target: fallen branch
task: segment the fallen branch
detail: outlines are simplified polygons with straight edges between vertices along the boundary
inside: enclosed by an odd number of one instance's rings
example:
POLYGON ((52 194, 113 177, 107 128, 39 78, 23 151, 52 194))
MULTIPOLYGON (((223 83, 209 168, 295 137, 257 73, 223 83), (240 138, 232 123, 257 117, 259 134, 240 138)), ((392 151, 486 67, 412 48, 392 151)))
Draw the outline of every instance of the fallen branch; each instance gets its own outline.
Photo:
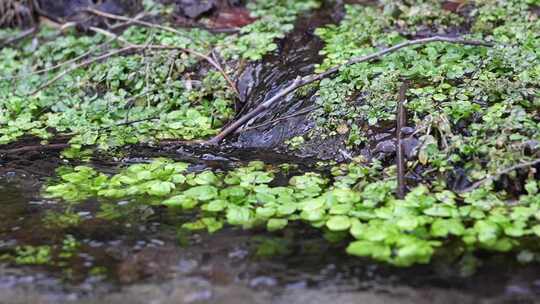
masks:
MULTIPOLYGON (((201 57, 207 57, 206 55, 199 53, 195 51, 179 47, 159 45, 139 45, 131 44, 126 47, 109 52, 82 62, 69 68, 60 73, 50 80, 40 86, 29 94, 27 94, 31 96, 36 94, 40 91, 56 82, 66 75, 70 73, 79 68, 87 66, 95 62, 103 60, 120 54, 126 52, 130 51, 147 49, 166 50, 171 50, 175 49, 191 53, 197 53, 201 57)), ((210 57, 208 61, 213 61, 210 57)))
POLYGON ((408 87, 408 82, 404 81, 401 86, 399 92, 398 103, 397 107, 396 128, 396 155, 397 177, 397 186, 396 193, 397 197, 401 199, 404 198, 406 190, 405 179, 405 161, 403 153, 402 136, 402 128, 406 126, 406 110, 404 104, 406 100, 406 94, 408 87))
POLYGON ((255 126, 253 126, 246 128, 237 130, 236 133, 239 133, 244 132, 262 127, 276 122, 303 115, 307 114, 321 107, 317 106, 311 106, 306 108, 305 108, 295 113, 267 121, 255 126))
POLYGON ((53 66, 34 71, 24 75, 0 78, 0 80, 12 80, 19 79, 33 75, 37 75, 52 71, 64 66, 74 63, 78 61, 87 57, 96 51, 102 48, 114 40, 112 39, 109 40, 99 45, 94 47, 86 52, 74 58, 64 62, 59 63, 53 66))
POLYGON ((84 61, 80 63, 65 70, 54 77, 40 86, 29 94, 27 95, 32 96, 36 94, 45 88, 51 85, 62 78, 66 75, 70 73, 79 68, 87 66, 95 62, 103 60, 108 58, 134 49, 133 45, 119 49, 101 55, 84 61))
POLYGON ((30 36, 37 32, 38 29, 37 26, 35 26, 22 32, 18 35, 14 37, 8 39, 4 41, 0 42, 0 49, 1 49, 9 45, 13 44, 30 36))
POLYGON ((536 160, 515 165, 499 171, 496 173, 474 183, 470 186, 460 191, 456 192, 461 194, 472 191, 489 182, 497 179, 503 175, 509 174, 513 171, 520 169, 527 168, 540 164, 540 159, 534 159, 536 160))
POLYGON ((83 10, 94 15, 110 19, 122 21, 133 24, 135 24, 146 27, 158 29, 166 31, 171 32, 184 37, 192 42, 196 42, 192 38, 186 35, 186 33, 177 30, 171 27, 166 26, 149 22, 134 18, 118 15, 113 14, 105 12, 91 8, 88 8, 83 10))
POLYGON ((227 136, 232 133, 248 121, 262 112, 266 110, 277 101, 300 88, 314 82, 319 81, 332 75, 338 72, 341 68, 355 64, 364 62, 368 62, 381 57, 385 55, 406 47, 437 42, 444 42, 456 44, 491 47, 493 44, 487 42, 440 36, 435 36, 431 37, 407 41, 365 56, 355 57, 344 63, 329 69, 323 73, 310 75, 302 77, 298 77, 289 85, 280 91, 274 96, 258 105, 258 106, 225 128, 218 134, 214 137, 206 142, 208 144, 217 144, 227 136))
POLYGON ((89 29, 89 30, 102 35, 109 37, 113 40, 118 40, 118 41, 127 45, 133 45, 133 44, 116 34, 112 32, 102 29, 98 27, 91 26, 87 28, 89 29))
POLYGON ((50 150, 61 150, 69 147, 71 145, 67 143, 62 143, 58 144, 38 145, 26 146, 18 148, 4 150, 0 150, 0 155, 16 154, 34 151, 36 152, 40 152, 50 150))
POLYGON ((161 118, 158 116, 154 116, 156 117, 152 117, 134 120, 121 122, 109 126, 103 127, 98 131, 106 131, 111 129, 115 127, 122 126, 127 126, 138 123, 143 122, 145 122, 153 120, 158 120, 161 118))
POLYGON ((115 24, 107 28, 110 30, 116 30, 120 28, 129 26, 133 24, 133 22, 136 22, 147 16, 148 16, 146 12, 142 12, 132 18, 130 18, 130 21, 126 21, 121 23, 115 24))
POLYGON ((230 87, 235 93, 239 98, 240 94, 234 83, 227 74, 221 66, 221 65, 209 56, 194 50, 181 47, 164 45, 149 45, 147 49, 166 50, 179 50, 186 53, 189 53, 195 56, 203 59, 211 65, 218 70, 218 71, 227 82, 230 87))
POLYGON ((117 40, 126 45, 124 48, 115 50, 85 61, 78 64, 60 73, 30 93, 29 95, 34 95, 45 88, 59 80, 66 75, 79 68, 87 66, 95 62, 100 61, 125 52, 136 50, 178 50, 195 56, 205 60, 211 65, 218 70, 218 71, 227 82, 231 89, 239 96, 239 92, 234 83, 228 76, 222 67, 222 66, 209 56, 192 49, 174 46, 145 44, 144 45, 138 44, 133 44, 119 36, 113 33, 103 29, 95 27, 89 27, 89 29, 95 32, 111 38, 113 40, 117 40))

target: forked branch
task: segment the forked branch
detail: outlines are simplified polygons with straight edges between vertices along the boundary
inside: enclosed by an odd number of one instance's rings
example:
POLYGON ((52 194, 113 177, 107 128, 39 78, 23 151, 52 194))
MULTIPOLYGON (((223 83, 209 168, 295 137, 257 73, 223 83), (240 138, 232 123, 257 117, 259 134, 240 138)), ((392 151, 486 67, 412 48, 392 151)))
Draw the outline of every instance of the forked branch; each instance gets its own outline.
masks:
POLYGON ((508 174, 516 170, 527 168, 531 168, 532 167, 540 164, 540 159, 536 159, 531 161, 514 165, 505 169, 501 170, 496 173, 478 181, 474 183, 470 186, 458 192, 459 193, 464 193, 472 191, 484 185, 489 182, 493 181, 499 178, 503 175, 508 174))
POLYGON ((225 128, 218 134, 214 137, 206 142, 208 144, 217 144, 230 134, 243 125, 248 121, 262 112, 266 110, 277 101, 300 88, 317 81, 330 77, 344 67, 359 63, 371 61, 380 58, 385 55, 409 46, 425 44, 436 42, 442 42, 466 45, 491 47, 493 44, 483 41, 469 40, 457 37, 435 36, 431 37, 407 41, 365 56, 355 57, 342 64, 329 69, 323 73, 310 75, 302 77, 298 77, 290 84, 268 100, 264 101, 252 110, 225 128))
POLYGON ((133 44, 113 33, 96 27, 90 27, 89 29, 95 32, 111 38, 112 40, 116 40, 125 45, 125 47, 111 51, 93 58, 88 59, 65 70, 40 86, 28 95, 35 95, 40 91, 54 83, 75 70, 89 65, 96 62, 104 60, 117 55, 131 51, 152 50, 176 50, 193 55, 206 61, 216 69, 226 81, 231 89, 239 96, 238 90, 233 82, 219 63, 215 61, 212 57, 192 49, 174 46, 165 45, 141 44, 133 44))

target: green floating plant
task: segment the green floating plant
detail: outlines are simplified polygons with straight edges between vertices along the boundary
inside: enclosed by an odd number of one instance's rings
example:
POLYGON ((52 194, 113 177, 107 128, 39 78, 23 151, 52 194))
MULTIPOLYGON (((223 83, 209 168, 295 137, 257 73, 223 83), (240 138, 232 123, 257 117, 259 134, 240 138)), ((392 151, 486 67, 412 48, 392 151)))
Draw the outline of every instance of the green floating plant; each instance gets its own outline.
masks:
POLYGON ((272 184, 279 169, 269 167, 260 162, 253 162, 246 166, 227 172, 202 171, 197 173, 188 171, 188 164, 159 158, 149 163, 130 165, 115 175, 107 176, 89 167, 66 168, 59 170, 59 180, 44 188, 44 195, 51 198, 59 198, 72 202, 79 202, 92 197, 104 202, 116 199, 140 201, 152 205, 163 205, 179 211, 196 211, 195 219, 180 225, 189 230, 205 229, 212 234, 227 225, 238 226, 246 229, 263 226, 270 231, 282 230, 292 222, 303 222, 323 231, 331 238, 342 233, 349 233, 349 244, 346 249, 349 254, 366 257, 400 266, 409 266, 416 263, 428 263, 439 248, 458 239, 464 252, 473 252, 480 249, 505 252, 520 248, 523 239, 540 237, 540 198, 537 181, 532 180, 527 183, 528 194, 520 196, 519 203, 509 206, 496 194, 484 187, 460 196, 448 190, 431 190, 422 185, 415 188, 402 200, 394 197, 395 179, 384 179, 378 165, 368 166, 353 163, 332 168, 332 177, 326 177, 316 173, 307 173, 291 177, 287 186, 279 186, 272 184))

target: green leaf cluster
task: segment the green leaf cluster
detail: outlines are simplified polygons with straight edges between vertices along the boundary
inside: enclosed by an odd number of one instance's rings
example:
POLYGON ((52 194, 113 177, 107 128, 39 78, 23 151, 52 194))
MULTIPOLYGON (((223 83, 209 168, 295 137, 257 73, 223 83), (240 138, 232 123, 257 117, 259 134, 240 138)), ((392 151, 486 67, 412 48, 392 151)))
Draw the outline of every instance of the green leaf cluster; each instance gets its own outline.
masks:
POLYGON ((256 60, 262 59, 262 56, 277 49, 276 39, 283 38, 285 34, 293 29, 295 20, 298 14, 318 7, 320 2, 319 0, 255 0, 250 2, 247 6, 251 12, 251 16, 258 19, 254 22, 244 27, 240 31, 239 35, 231 36, 227 37, 224 41, 223 52, 226 56, 237 59, 256 60))
POLYGON ((264 226, 270 231, 280 231, 293 222, 302 222, 321 230, 331 239, 338 235, 349 235, 346 251, 352 255, 366 257, 400 266, 408 266, 418 263, 428 263, 438 250, 448 244, 458 244, 462 252, 472 253, 478 250, 485 250, 505 252, 521 249, 523 239, 540 237, 540 195, 538 191, 538 182, 532 180, 527 184, 528 194, 521 196, 517 204, 508 205, 496 194, 483 188, 462 195, 446 190, 429 189, 425 186, 417 186, 403 199, 396 199, 393 193, 396 185, 394 178, 386 178, 378 165, 368 166, 353 163, 332 168, 332 177, 327 177, 313 172, 292 176, 287 185, 273 185, 277 169, 269 167, 260 162, 254 162, 227 172, 202 171, 189 173, 188 164, 158 159, 150 163, 130 165, 114 176, 107 176, 87 167, 78 167, 73 170, 60 170, 60 180, 45 187, 45 195, 70 201, 93 197, 106 201, 112 199, 137 200, 154 205, 164 205, 178 212, 195 212, 195 219, 178 224, 189 230, 206 230, 212 234, 226 225, 239 226, 245 229, 264 226))
POLYGON ((322 80, 319 84, 318 99, 319 109, 313 115, 318 127, 311 133, 327 137, 341 135, 340 126, 349 126, 347 145, 357 148, 372 145, 375 139, 359 136, 359 131, 395 123, 399 87, 404 78, 409 81, 406 108, 409 126, 415 128, 415 135, 420 142, 415 153, 418 161, 414 164, 438 172, 427 179, 444 185, 448 177, 457 167, 463 168, 470 181, 477 180, 496 173, 500 169, 534 158, 540 139, 540 122, 536 110, 540 102, 540 22, 533 3, 525 1, 467 1, 464 7, 456 12, 444 9, 442 1, 381 1, 375 6, 347 5, 345 18, 338 24, 317 29, 316 34, 326 43, 321 53, 325 58, 317 70, 323 71, 354 56, 365 55, 416 37, 431 36, 436 34, 454 36, 458 33, 465 38, 484 40, 495 43, 493 48, 475 47, 443 43, 434 43, 403 49, 370 63, 361 63, 342 68, 335 78, 322 80))

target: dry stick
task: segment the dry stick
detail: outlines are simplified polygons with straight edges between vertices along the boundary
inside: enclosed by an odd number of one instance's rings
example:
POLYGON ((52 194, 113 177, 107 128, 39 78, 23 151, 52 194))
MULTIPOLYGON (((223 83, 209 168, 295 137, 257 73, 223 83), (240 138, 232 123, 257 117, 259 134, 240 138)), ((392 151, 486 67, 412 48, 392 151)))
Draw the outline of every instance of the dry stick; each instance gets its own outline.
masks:
MULTIPOLYGON (((192 49, 174 46, 160 45, 143 45, 133 44, 119 36, 109 31, 95 27, 89 27, 89 29, 97 33, 110 37, 114 40, 117 40, 127 45, 125 48, 111 52, 83 62, 61 73, 28 95, 33 95, 60 79, 74 70, 78 68, 86 66, 100 60, 108 58, 133 49, 147 49, 170 50, 179 50, 183 52, 188 53, 203 59, 219 71, 218 72, 222 75, 236 95, 239 96, 240 94, 234 83, 227 74, 221 65, 209 56, 192 49)), ((146 24, 147 22, 125 17, 113 15, 101 12, 103 15, 110 16, 122 17, 118 20, 123 20, 137 24, 143 23, 146 24)), ((158 29, 169 28, 158 25, 153 26, 158 29)), ((181 34, 181 33, 171 28, 170 29, 177 33, 181 34)), ((90 10, 93 12, 100 12, 95 10, 90 10)), ((147 24, 154 25, 151 22, 147 24)))
MULTIPOLYGON (((144 122, 152 120, 158 120, 161 118, 159 117, 148 117, 150 118, 139 119, 137 120, 127 121, 120 123, 118 123, 114 126, 125 126, 137 123, 144 122)), ((107 128, 113 128, 111 127, 113 126, 109 127, 107 128)))
POLYGON ((182 36, 193 42, 196 42, 190 37, 186 36, 186 34, 175 29, 171 27, 161 25, 145 21, 133 18, 112 14, 91 8, 87 8, 85 11, 98 16, 104 17, 110 19, 118 20, 128 22, 142 26, 151 28, 155 28, 174 33, 182 36))
MULTIPOLYGON (((150 49, 179 50, 188 53, 205 60, 211 65, 218 70, 218 72, 222 75, 236 95, 239 96, 240 94, 234 83, 227 74, 221 65, 209 56, 197 51, 191 49, 173 46, 157 45, 144 46, 142 45, 133 44, 119 36, 109 31, 95 27, 89 27, 89 29, 95 32, 112 38, 128 45, 124 50, 125 51, 130 50, 126 48, 139 49, 147 48, 150 49)), ((90 13, 112 19, 124 21, 128 24, 131 23, 172 32, 181 35, 185 34, 172 28, 139 20, 137 19, 111 14, 93 9, 86 9, 90 13)), ((113 54, 104 58, 100 58, 98 57, 88 63, 84 62, 60 74, 30 94, 33 95, 61 78, 75 69, 85 66, 99 60, 107 58, 119 54, 112 51, 113 54)), ((189 37, 185 37, 192 41, 194 41, 189 37)), ((70 24, 67 26, 71 26, 74 24, 70 24)))
POLYGON ((0 49, 1 49, 9 45, 17 42, 37 32, 37 26, 35 26, 22 32, 18 35, 12 38, 10 38, 2 42, 0 42, 0 49))
POLYGON ((122 27, 128 26, 139 20, 143 18, 148 15, 147 14, 143 12, 130 19, 130 21, 127 21, 113 25, 107 28, 110 30, 115 30, 122 27))
POLYGON ((399 96, 397 108, 396 129, 396 155, 397 177, 397 186, 396 193, 397 197, 401 199, 404 198, 406 189, 405 180, 405 162, 403 154, 402 137, 402 129, 406 124, 406 110, 404 104, 406 100, 406 94, 408 87, 408 82, 404 81, 401 86, 399 90, 399 96))
POLYGON ((118 35, 109 31, 96 27, 91 26, 87 28, 96 33, 109 37, 113 40, 117 40, 121 42, 122 43, 129 45, 135 45, 131 43, 118 35))
MULTIPOLYGON (((184 37, 188 39, 194 43, 195 41, 189 37, 184 33, 170 27, 157 24, 123 16, 117 15, 112 14, 94 9, 88 8, 86 11, 95 15, 111 19, 123 21, 130 23, 171 32, 184 37)), ((176 47, 176 49, 181 50, 186 53, 190 53, 205 60, 219 71, 225 79, 236 94, 237 96, 241 96, 233 81, 229 78, 227 74, 224 70, 222 66, 209 56, 206 55, 194 50, 180 47, 176 47)), ((105 34, 106 30, 101 30, 100 33, 105 34)))
POLYGON ((134 120, 121 122, 122 123, 117 123, 112 125, 100 128, 99 131, 106 131, 111 129, 115 127, 122 126, 127 126, 138 123, 143 122, 160 119, 159 115, 154 117, 152 117, 134 120))
POLYGON ((87 57, 99 49, 102 48, 114 40, 115 39, 111 39, 101 44, 74 58, 64 62, 62 62, 53 66, 46 68, 34 71, 24 75, 8 77, 0 78, 0 80, 11 80, 18 79, 26 77, 33 75, 37 75, 58 69, 59 68, 70 64, 85 58, 87 57))
POLYGON ((118 49, 84 61, 70 68, 65 70, 57 75, 56 76, 40 86, 29 94, 27 95, 31 96, 36 94, 40 91, 54 83, 66 75, 79 68, 84 67, 98 61, 103 60, 116 55, 135 49, 135 46, 130 46, 118 49))
POLYGON ((213 138, 205 142, 207 144, 217 144, 227 136, 240 127, 249 120, 270 107, 274 103, 294 91, 306 85, 326 78, 336 73, 343 67, 376 59, 405 47, 436 42, 444 42, 457 44, 492 47, 493 44, 481 41, 467 40, 460 38, 456 38, 440 36, 431 37, 407 41, 388 48, 383 49, 369 55, 353 58, 343 64, 339 65, 319 74, 314 74, 303 77, 298 77, 288 86, 269 99, 263 102, 255 108, 225 128, 213 138))
POLYGON ((315 110, 321 108, 318 106, 313 106, 302 109, 302 110, 292 114, 267 121, 255 126, 253 126, 239 130, 235 132, 238 133, 244 132, 262 127, 273 123, 302 115, 307 114, 315 110))
POLYGON ((456 191, 459 193, 464 193, 469 192, 483 185, 488 182, 492 181, 498 178, 503 175, 510 173, 515 170, 525 168, 527 168, 540 164, 540 159, 535 159, 535 160, 528 162, 523 163, 512 166, 497 172, 497 173, 474 183, 470 186, 460 191, 456 191))
MULTIPOLYGON (((186 53, 190 53, 205 60, 215 68, 216 68, 221 75, 222 75, 238 97, 240 94, 234 83, 228 76, 222 67, 214 60, 210 57, 204 54, 194 50, 181 47, 165 45, 150 45, 146 48, 157 50, 179 50, 186 53)), ((136 47, 142 47, 139 45, 133 45, 136 47)))
MULTIPOLYGON (((191 53, 199 57, 205 58, 209 63, 214 64, 218 68, 216 63, 210 58, 203 54, 193 50, 180 47, 163 45, 143 45, 133 44, 126 42, 128 46, 101 55, 87 60, 80 63, 60 73, 53 78, 37 88, 28 95, 35 95, 40 91, 54 83, 66 75, 77 69, 108 58, 126 52, 134 50, 150 49, 157 50, 179 50, 183 51, 187 53, 191 53)), ((234 85, 231 80, 230 84, 235 89, 234 85)), ((224 71, 221 70, 223 75, 224 71)))

